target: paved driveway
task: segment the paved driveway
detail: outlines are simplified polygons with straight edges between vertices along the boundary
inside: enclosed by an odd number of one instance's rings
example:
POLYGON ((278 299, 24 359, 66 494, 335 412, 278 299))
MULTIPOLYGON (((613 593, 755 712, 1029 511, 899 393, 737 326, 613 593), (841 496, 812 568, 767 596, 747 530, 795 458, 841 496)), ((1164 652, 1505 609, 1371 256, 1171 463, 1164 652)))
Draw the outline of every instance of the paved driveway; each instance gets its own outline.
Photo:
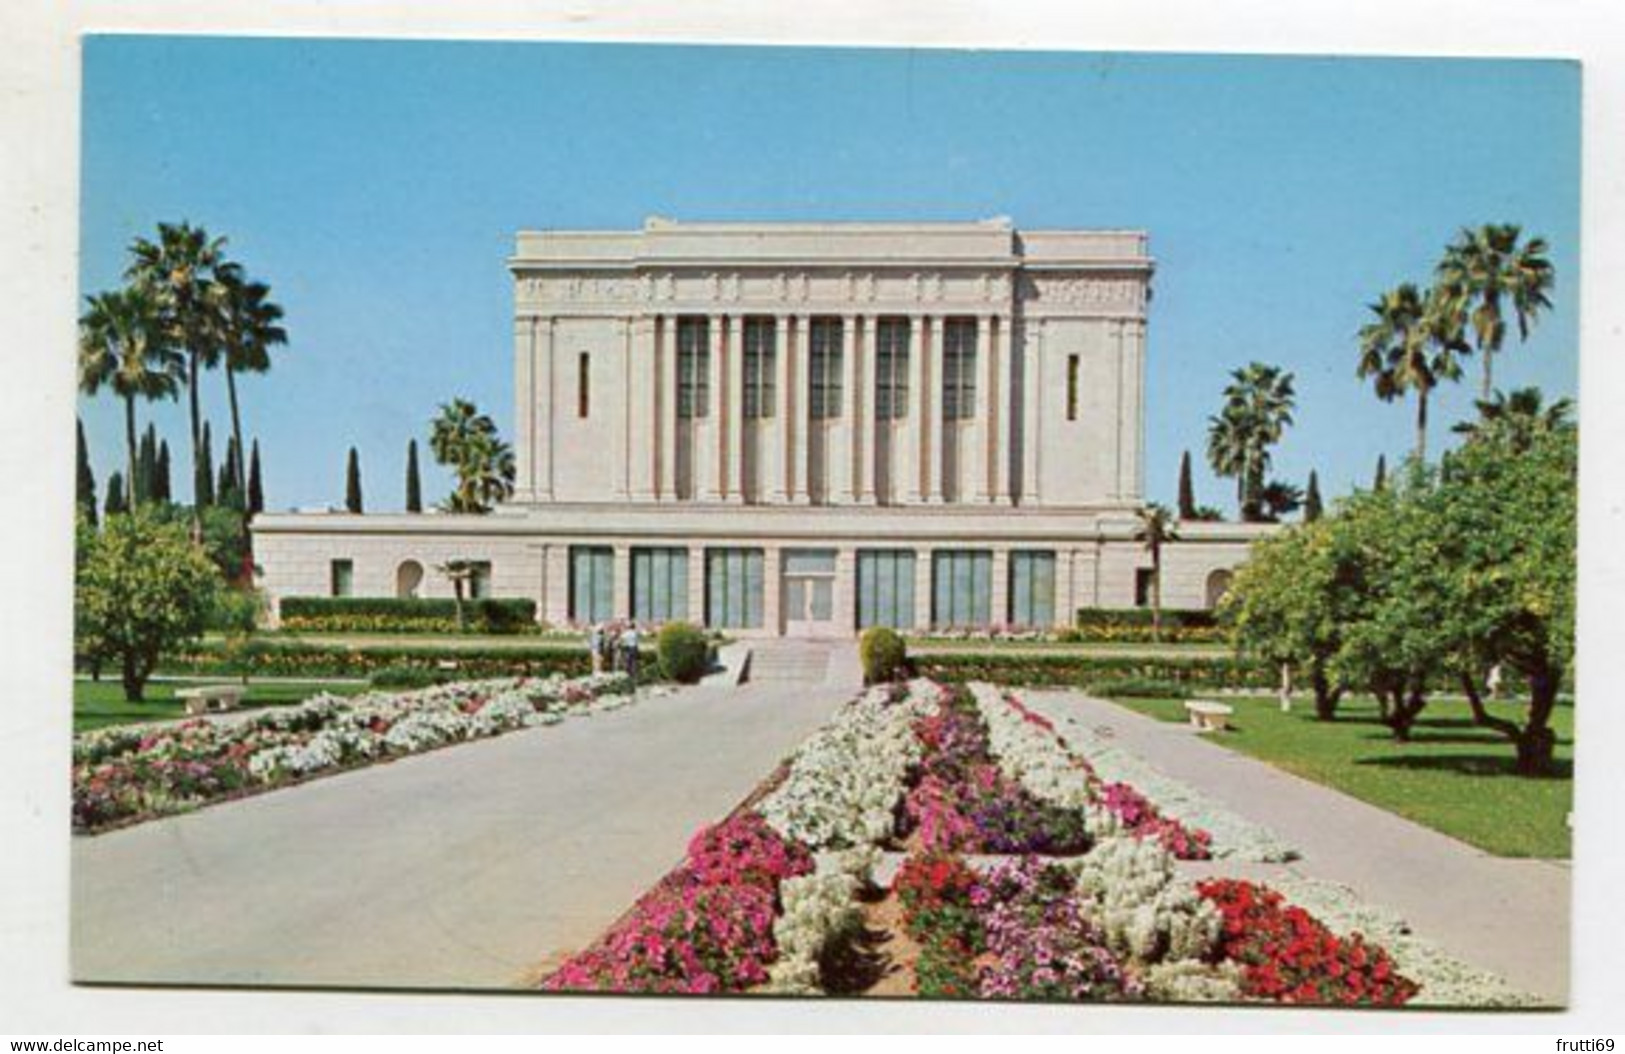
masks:
POLYGON ((71 965, 77 982, 477 988, 509 986, 542 960, 587 943, 680 858, 691 832, 725 814, 857 689, 828 685, 761 685, 736 688, 693 688, 616 711, 427 754, 100 836, 74 838, 71 965))

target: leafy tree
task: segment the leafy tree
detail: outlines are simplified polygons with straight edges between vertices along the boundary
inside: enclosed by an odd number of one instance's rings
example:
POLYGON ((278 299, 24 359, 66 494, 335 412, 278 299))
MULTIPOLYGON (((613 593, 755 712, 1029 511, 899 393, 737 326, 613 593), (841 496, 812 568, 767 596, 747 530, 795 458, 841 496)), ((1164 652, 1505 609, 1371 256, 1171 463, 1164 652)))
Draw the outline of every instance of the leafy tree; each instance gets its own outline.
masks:
POLYGON ((1151 589, 1153 640, 1160 643, 1161 617, 1161 563, 1163 546, 1177 539, 1178 535, 1173 514, 1164 506, 1153 503, 1142 507, 1137 512, 1139 520, 1135 535, 1137 540, 1143 541, 1152 561, 1151 589))
POLYGON ((408 513, 422 512, 422 504, 417 445, 415 439, 408 441, 405 493, 405 508, 408 513))
POLYGON ((195 462, 196 476, 194 483, 194 496, 195 508, 200 516, 201 510, 215 504, 212 440, 209 423, 205 420, 203 427, 199 459, 195 462))
POLYGON ((1525 340, 1540 313, 1552 306, 1548 295, 1554 285, 1555 271, 1548 257, 1548 242, 1538 236, 1523 242, 1521 228, 1514 224, 1487 224, 1475 229, 1464 229, 1447 248, 1435 274, 1442 295, 1456 301, 1468 317, 1483 367, 1481 398, 1489 402, 1493 390, 1492 359, 1502 348, 1507 327, 1505 313, 1509 307, 1517 322, 1520 340, 1525 340))
POLYGON ((349 449, 346 470, 346 492, 345 503, 347 511, 354 514, 363 513, 363 500, 358 453, 354 446, 349 449))
POLYGON ((119 471, 115 470, 108 478, 108 487, 105 500, 104 511, 107 517, 124 514, 129 511, 128 498, 128 489, 123 476, 119 471))
POLYGON ((1279 441, 1290 424, 1295 403, 1294 376, 1274 366, 1256 362, 1232 372, 1220 413, 1209 418, 1208 462, 1219 476, 1236 478, 1241 520, 1257 523, 1264 515, 1263 492, 1271 461, 1270 448, 1279 441))
POLYGON ((1188 450, 1183 452, 1180 466, 1178 486, 1178 519, 1183 520, 1192 520, 1196 518, 1196 505, 1194 495, 1190 454, 1188 450))
POLYGON ((1303 491, 1295 485, 1281 480, 1273 480, 1260 491, 1260 519, 1267 522, 1277 522, 1299 509, 1303 503, 1303 491))
POLYGON ((515 473, 514 459, 510 447, 498 437, 495 425, 489 416, 478 412, 473 403, 459 398, 442 405, 440 414, 432 424, 431 451, 439 464, 452 466, 457 476, 456 489, 443 505, 447 511, 459 513, 487 513, 495 503, 512 496, 515 473))
MULTIPOLYGON (((212 368, 219 362, 222 301, 218 272, 225 263, 223 238, 211 238, 203 228, 185 224, 160 223, 155 241, 138 237, 130 248, 132 259, 125 276, 156 304, 168 346, 176 348, 185 356, 193 462, 193 478, 197 496, 212 488, 212 468, 205 468, 204 430, 199 399, 199 376, 202 368, 212 368)), ((196 498, 198 509, 210 503, 196 498)))
POLYGON ((249 467, 248 484, 248 511, 251 516, 256 515, 264 510, 264 499, 259 450, 256 438, 252 444, 249 467))
POLYGON ((220 310, 217 316, 232 424, 234 456, 230 459, 237 481, 247 478, 243 459, 243 437, 235 377, 241 372, 262 373, 270 370, 270 349, 287 343, 287 333, 280 323, 284 317, 282 308, 270 300, 270 289, 265 283, 247 280, 242 268, 234 263, 223 263, 217 272, 220 289, 220 310))
POLYGON ((1434 289, 1422 294, 1413 283, 1403 283, 1368 306, 1375 318, 1360 330, 1359 378, 1372 377, 1378 397, 1388 402, 1409 392, 1417 395, 1415 457, 1425 461, 1429 400, 1431 393, 1443 381, 1460 378, 1459 356, 1469 352, 1458 301, 1434 289))
POLYGON ((1322 499, 1318 482, 1318 475, 1315 470, 1311 470, 1304 502, 1304 519, 1306 523, 1312 523, 1320 520, 1324 512, 1322 499))
POLYGON ((171 481, 171 460, 167 440, 160 440, 153 489, 153 501, 164 505, 173 501, 171 481))
POLYGON ((95 528, 98 523, 96 488, 95 478, 89 459, 82 419, 76 419, 76 505, 91 528, 95 528))
POLYGON ((76 587, 76 607, 82 631, 96 649, 97 657, 119 662, 126 700, 141 701, 146 683, 164 653, 202 634, 219 574, 200 550, 191 544, 183 528, 164 522, 149 509, 137 509, 128 515, 111 517, 88 546, 76 587))
POLYGON ((127 467, 121 481, 127 492, 122 499, 126 507, 133 507, 140 499, 134 488, 137 478, 137 438, 135 401, 139 398, 150 400, 176 396, 181 359, 165 342, 155 301, 142 289, 129 289, 98 294, 89 298, 87 311, 80 321, 78 374, 80 390, 93 397, 105 386, 125 402, 125 427, 127 450, 127 467))

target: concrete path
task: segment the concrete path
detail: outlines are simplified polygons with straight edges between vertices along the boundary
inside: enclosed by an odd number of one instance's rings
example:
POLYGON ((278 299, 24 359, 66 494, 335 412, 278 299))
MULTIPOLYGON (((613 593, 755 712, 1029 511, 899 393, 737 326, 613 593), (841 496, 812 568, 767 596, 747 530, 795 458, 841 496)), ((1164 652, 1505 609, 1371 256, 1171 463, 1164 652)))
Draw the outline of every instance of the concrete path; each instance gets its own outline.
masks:
POLYGON ((857 693, 856 683, 685 689, 632 707, 451 748, 107 834, 73 839, 72 964, 76 981, 309 986, 479 988, 510 986, 543 960, 588 943, 679 860, 694 829, 723 817, 842 702, 857 693))
POLYGON ((1249 865, 1248 876, 1267 881, 1270 866, 1350 886, 1367 902, 1394 910, 1411 923, 1415 931, 1468 962, 1499 974, 1518 989, 1562 1003, 1567 1001, 1570 932, 1570 870, 1566 862, 1500 858, 1348 796, 1213 743, 1184 725, 1161 722, 1077 692, 1023 692, 1033 707, 1055 720, 1064 736, 1068 722, 1112 739, 1171 777, 1212 796, 1216 802, 1277 832, 1304 855, 1288 865, 1249 865))

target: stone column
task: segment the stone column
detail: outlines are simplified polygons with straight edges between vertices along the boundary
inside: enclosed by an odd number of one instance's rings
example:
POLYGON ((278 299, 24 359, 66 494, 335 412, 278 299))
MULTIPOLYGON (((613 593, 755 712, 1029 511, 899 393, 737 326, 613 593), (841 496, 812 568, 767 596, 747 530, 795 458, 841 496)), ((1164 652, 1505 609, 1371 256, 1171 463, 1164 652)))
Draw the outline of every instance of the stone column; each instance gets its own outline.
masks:
POLYGON ((831 587, 833 592, 831 614, 832 622, 837 632, 846 635, 855 633, 857 624, 856 595, 856 575, 857 571, 856 550, 848 545, 836 549, 835 576, 831 587))
POLYGON ((861 390, 861 366, 857 332, 857 317, 849 314, 842 317, 842 407, 837 434, 844 436, 845 443, 830 460, 835 471, 828 490, 833 500, 848 504, 856 503, 858 496, 859 455, 865 444, 861 425, 864 394, 861 390))
POLYGON ((544 610, 547 621, 557 626, 566 625, 569 620, 569 578, 568 557, 569 549, 568 545, 547 545, 544 554, 545 580, 547 596, 544 610))
POLYGON ((794 408, 792 432, 793 438, 793 464, 794 478, 792 501, 805 504, 811 500, 810 479, 811 445, 809 441, 810 428, 815 427, 810 415, 810 315, 798 314, 795 318, 794 408))
POLYGON ((658 445, 659 449, 657 493, 661 499, 671 501, 677 499, 677 429, 678 425, 676 401, 677 383, 676 316, 667 314, 660 317, 657 339, 660 376, 658 445))
POLYGON ((763 547, 763 632, 772 636, 780 636, 783 631, 782 608, 782 547, 777 544, 768 544, 763 547))
MULTIPOLYGON (((1023 364, 1022 389, 1023 416, 1021 441, 1023 468, 1021 491, 1021 502, 1025 505, 1040 504, 1042 499, 1039 484, 1040 452, 1040 436, 1042 425, 1042 402, 1045 392, 1042 364, 1042 323, 1028 321, 1023 324, 1021 339, 1023 364)), ((1065 383, 1064 364, 1061 383, 1065 383)))
POLYGON ((515 349, 515 427, 517 432, 515 446, 516 485, 513 502, 526 503, 535 501, 534 459, 532 448, 536 431, 535 412, 536 405, 534 347, 535 320, 531 317, 520 316, 515 319, 514 331, 515 349))
POLYGON ((635 354, 632 318, 623 316, 616 320, 620 334, 620 376, 623 380, 619 394, 619 404, 616 408, 619 417, 615 431, 617 443, 615 473, 615 494, 618 500, 629 500, 632 495, 632 464, 635 458, 632 429, 634 420, 633 385, 635 354))
POLYGON ((907 448, 909 471, 904 492, 905 500, 911 503, 923 503, 929 490, 929 470, 927 368, 928 347, 925 315, 910 315, 909 344, 909 401, 907 422, 904 429, 902 445, 907 448))
POLYGON ((996 547, 993 551, 991 573, 990 621, 992 625, 1000 625, 1009 622, 1010 549, 1004 547, 996 547))
POLYGON ((878 316, 870 315, 864 318, 858 423, 858 429, 862 437, 856 459, 857 501, 870 505, 877 501, 876 484, 876 468, 881 428, 890 428, 890 423, 881 421, 878 416, 876 403, 877 381, 878 316))
POLYGON ((556 380, 553 357, 553 318, 538 319, 535 340, 532 373, 533 388, 539 397, 533 401, 535 418, 532 472, 534 496, 537 501, 553 501, 553 436, 556 380))
POLYGON ((978 502, 987 502, 993 500, 996 473, 995 452, 1000 414, 998 385, 997 352, 994 335, 994 320, 992 316, 977 316, 975 320, 976 330, 976 436, 980 441, 969 457, 973 465, 973 494, 978 502))
POLYGON ((750 424, 746 419, 744 409, 744 316, 723 316, 727 328, 724 343, 727 355, 727 377, 728 393, 724 418, 726 425, 723 455, 723 490, 727 501, 741 504, 745 498, 746 469, 745 460, 745 436, 750 424))
POLYGON ((701 501, 720 502, 727 478, 725 461, 727 452, 725 437, 728 395, 726 382, 723 316, 712 314, 707 319, 707 371, 708 403, 701 433, 703 438, 692 458, 696 471, 695 490, 701 501))
POLYGON ((626 373, 629 408, 627 426, 630 469, 630 497, 635 501, 652 501, 655 497, 655 487, 659 429, 657 415, 657 398, 659 355, 655 341, 656 327, 654 316, 642 315, 631 322, 630 360, 626 373))
POLYGON ((923 321, 927 329, 922 335, 922 356, 925 360, 925 379, 921 388, 922 423, 926 429, 923 447, 925 501, 933 503, 943 502, 945 493, 943 474, 943 441, 948 424, 943 413, 943 385, 944 359, 939 349, 944 345, 944 316, 927 316, 923 321))
POLYGON ((1112 479, 1109 497, 1116 502, 1124 496, 1124 485, 1126 430, 1127 366, 1125 358, 1124 324, 1118 319, 1108 323, 1110 353, 1113 365, 1114 412, 1113 433, 1113 463, 1112 479))
POLYGON ((1011 503, 1013 490, 1012 477, 1015 465, 1013 437, 1015 357, 1010 315, 996 315, 991 318, 990 348, 995 359, 994 369, 995 387, 993 402, 996 418, 991 430, 992 472, 990 483, 994 502, 1007 505, 1011 503))
POLYGON ((688 593, 689 621, 696 625, 704 626, 707 613, 705 609, 706 584, 705 577, 705 562, 706 548, 699 543, 688 547, 688 593))
POLYGON ((927 632, 932 628, 931 613, 933 598, 933 550, 928 547, 922 547, 916 550, 915 575, 915 629, 920 632, 927 632))
POLYGON ((630 618, 632 614, 631 601, 631 569, 630 546, 626 544, 613 545, 612 566, 612 612, 614 616, 630 618))
POLYGON ((1146 323, 1142 318, 1129 323, 1131 355, 1131 372, 1133 396, 1130 408, 1133 417, 1126 496, 1137 502, 1144 499, 1144 461, 1143 457, 1145 432, 1144 387, 1146 323))
POLYGON ((776 448, 777 460, 774 475, 773 500, 778 503, 789 503, 793 497, 793 474, 794 426, 793 373, 790 340, 790 316, 779 315, 774 318, 775 411, 778 439, 776 448))

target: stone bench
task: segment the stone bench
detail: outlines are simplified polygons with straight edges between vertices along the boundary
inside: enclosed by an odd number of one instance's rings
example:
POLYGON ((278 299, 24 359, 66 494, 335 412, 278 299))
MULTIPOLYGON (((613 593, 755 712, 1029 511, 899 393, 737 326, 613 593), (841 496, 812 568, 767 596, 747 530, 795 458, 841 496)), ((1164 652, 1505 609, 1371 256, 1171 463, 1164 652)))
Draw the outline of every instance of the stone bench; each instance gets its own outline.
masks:
POLYGON ((185 704, 185 712, 189 717, 212 712, 230 711, 237 708, 246 692, 244 687, 236 685, 211 685, 178 690, 175 696, 185 704))
POLYGON ((1234 708, 1227 704, 1209 700, 1188 700, 1185 705, 1192 726, 1199 732, 1222 731, 1228 729, 1228 719, 1234 714, 1234 708))

